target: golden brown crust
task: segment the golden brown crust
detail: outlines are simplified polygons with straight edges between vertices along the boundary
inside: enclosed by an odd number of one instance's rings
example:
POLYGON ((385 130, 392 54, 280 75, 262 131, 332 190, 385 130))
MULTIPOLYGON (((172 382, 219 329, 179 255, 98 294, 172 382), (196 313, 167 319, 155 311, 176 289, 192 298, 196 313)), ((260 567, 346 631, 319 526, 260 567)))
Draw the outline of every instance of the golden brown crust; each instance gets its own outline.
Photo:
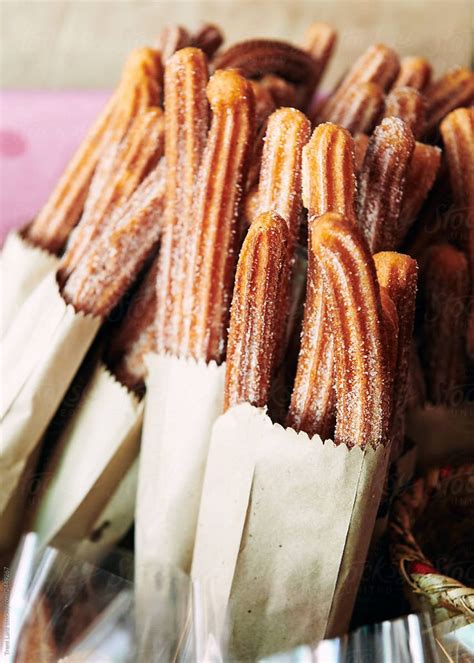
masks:
POLYGON ((114 145, 103 155, 94 175, 81 219, 72 235, 60 264, 61 279, 65 280, 75 269, 90 249, 93 242, 97 241, 108 225, 114 212, 124 204, 144 178, 156 165, 163 153, 164 142, 163 137, 163 111, 157 108, 138 114, 127 133, 116 149, 114 145))
POLYGON ((370 133, 373 129, 380 117, 382 113, 384 105, 384 91, 380 86, 372 82, 360 82, 348 88, 344 93, 340 95, 339 103, 334 105, 329 117, 323 119, 345 128, 353 134, 360 133, 370 133))
POLYGON ((426 117, 426 101, 424 97, 420 92, 413 88, 404 86, 397 86, 388 94, 385 100, 385 104, 384 117, 397 117, 404 121, 411 129, 415 138, 421 136, 424 132, 426 117))
MULTIPOLYGON (((397 355, 399 338, 399 320, 396 306, 389 294, 388 290, 379 284, 379 286, 383 326, 383 342, 387 365, 387 372, 388 376, 386 388, 390 395, 391 402, 393 403, 395 392, 395 376, 397 364, 397 355)), ((393 415, 393 409, 391 414, 393 415)))
POLYGON ((287 108, 281 108, 270 116, 268 121, 263 150, 258 192, 260 212, 273 211, 279 214, 287 223, 289 230, 289 251, 293 253, 294 245, 298 236, 302 204, 301 192, 302 180, 302 155, 303 149, 310 136, 310 123, 303 113, 295 109, 287 108))
POLYGON ((276 365, 277 339, 281 337, 279 304, 288 269, 288 245, 289 237, 288 226, 280 216, 272 211, 259 215, 249 230, 241 250, 237 268, 232 303, 226 361, 226 375, 224 405, 224 410, 244 401, 258 407, 263 407, 268 403, 271 381, 276 365))
POLYGON ((324 104, 319 109, 317 115, 317 122, 331 121, 334 113, 336 109, 340 108, 348 89, 363 83, 373 83, 385 90, 391 85, 398 73, 399 69, 399 61, 398 57, 394 51, 382 44, 376 44, 367 49, 356 61, 334 92, 324 104))
POLYGON ((312 22, 305 32, 302 46, 311 56, 316 63, 317 67, 317 72, 314 79, 313 90, 319 83, 324 74, 336 44, 337 38, 337 33, 329 24, 322 22, 312 22))
POLYGON ((359 175, 359 183, 357 205, 357 213, 360 225, 370 248, 373 253, 383 250, 390 250, 394 248, 397 234, 397 227, 402 201, 406 175, 415 145, 412 132, 400 119, 391 117, 385 119, 378 125, 370 139, 362 169, 359 175))
POLYGON ((197 49, 189 48, 177 52, 167 62, 165 74, 165 153, 167 165, 166 186, 166 222, 161 245, 157 285, 160 296, 157 309, 157 351, 178 354, 179 327, 183 294, 185 250, 189 226, 193 221, 192 207, 197 175, 200 167, 207 139, 209 108, 205 90, 208 78, 207 65, 203 53, 197 49))
POLYGON ((405 429, 405 415, 408 393, 409 371, 416 299, 418 271, 417 261, 404 254, 392 252, 380 252, 374 256, 374 261, 379 284, 386 292, 395 306, 398 320, 398 341, 396 351, 395 369, 393 373, 393 380, 394 402, 391 427, 391 435, 393 444, 399 447, 403 441, 405 429))
POLYGON ((441 150, 437 147, 416 142, 406 176, 401 208, 397 225, 396 239, 394 243, 395 248, 399 248, 406 237, 434 183, 441 163, 441 150))
POLYGON ((121 213, 117 213, 97 241, 93 243, 63 287, 63 297, 77 309, 96 315, 105 316, 113 309, 135 279, 146 260, 155 248, 163 227, 163 218, 165 206, 165 185, 164 162, 162 161, 147 177, 123 207, 121 213))
POLYGON ((344 216, 354 223, 356 222, 355 207, 356 184, 353 140, 348 131, 330 123, 326 123, 316 127, 310 140, 303 150, 303 202, 310 215, 317 217, 326 212, 337 212, 344 216))
POLYGON ((323 283, 312 247, 311 238, 312 230, 319 221, 315 220, 309 223, 309 244, 306 295, 301 340, 296 373, 286 424, 298 431, 304 431, 310 436, 317 434, 324 440, 332 436, 335 423, 335 389, 333 333, 329 325, 323 283))
POLYGON ((469 292, 469 277, 467 260, 463 253, 448 244, 441 244, 430 248, 424 254, 420 260, 421 272, 421 284, 424 306, 423 337, 422 355, 429 398, 433 403, 443 403, 452 407, 463 400, 466 381, 466 369, 467 365, 465 349, 466 315, 466 304, 469 292))
POLYGON ((256 130, 259 131, 266 122, 268 118, 276 109, 276 104, 270 91, 264 83, 262 78, 262 81, 258 81, 252 80, 251 83, 255 101, 255 118, 256 130))
POLYGON ((146 367, 144 361, 146 354, 156 351, 156 337, 155 324, 157 297, 156 282, 158 261, 155 259, 134 296, 123 320, 111 336, 106 353, 106 363, 119 382, 126 386, 129 390, 142 391, 146 375, 146 367))
POLYGON ((357 445, 363 447, 370 445, 376 447, 387 442, 387 432, 391 408, 389 387, 389 375, 383 343, 383 330, 379 288, 376 277, 374 264, 367 246, 357 228, 338 214, 328 213, 314 222, 311 231, 311 248, 323 280, 330 324, 333 335, 337 394, 335 440, 336 444, 357 445))
POLYGON ((465 243, 470 270, 471 288, 471 302, 469 316, 467 340, 467 349, 470 357, 474 359, 474 108, 459 108, 445 117, 441 125, 441 132, 448 165, 450 181, 455 205, 464 217, 465 243))
POLYGON ((393 89, 407 86, 423 92, 430 82, 432 73, 432 67, 428 61, 423 58, 415 56, 406 56, 400 60, 400 71, 393 85, 393 89))
POLYGON ((82 212, 97 165, 104 152, 117 146, 128 131, 134 117, 151 106, 156 106, 160 103, 162 71, 158 51, 147 47, 133 50, 126 61, 118 87, 104 110, 96 121, 70 162, 47 202, 28 229, 27 237, 35 244, 54 253, 59 252, 63 247, 71 231, 76 224, 82 212))
POLYGON ((461 106, 467 106, 474 101, 474 73, 464 67, 458 67, 449 71, 426 88, 425 93, 427 101, 427 113, 426 132, 428 133, 433 131, 444 117, 453 110, 461 106))
POLYGON ((200 359, 221 361, 224 355, 226 334, 239 234, 238 224, 241 202, 254 136, 255 106, 251 84, 235 71, 217 71, 209 81, 207 92, 213 115, 207 143, 197 181, 195 203, 193 210, 193 225, 188 234, 181 315, 180 313, 179 355, 200 359))

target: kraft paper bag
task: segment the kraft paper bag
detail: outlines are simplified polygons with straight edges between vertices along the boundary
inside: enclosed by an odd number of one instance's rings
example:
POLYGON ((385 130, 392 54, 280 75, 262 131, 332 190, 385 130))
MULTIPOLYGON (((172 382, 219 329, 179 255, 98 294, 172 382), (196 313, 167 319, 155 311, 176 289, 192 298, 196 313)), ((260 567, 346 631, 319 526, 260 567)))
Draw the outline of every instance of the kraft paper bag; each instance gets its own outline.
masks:
POLYGON ((474 458, 474 402, 465 402, 456 407, 449 408, 443 405, 427 405, 409 410, 407 414, 407 437, 413 440, 417 448, 417 462, 423 468, 439 465, 454 463, 458 464, 474 458))
POLYGON ((243 403, 231 409, 216 421, 213 430, 202 494, 192 568, 193 579, 210 579, 223 601, 219 612, 223 623, 229 610, 231 620, 231 655, 241 662, 344 633, 348 627, 380 500, 389 453, 389 448, 352 449, 287 429, 272 423, 264 410, 243 403))
POLYGON ((1 285, 1 307, 0 336, 3 336, 23 303, 47 274, 56 270, 59 260, 56 256, 28 242, 21 233, 11 232, 6 239, 2 251, 0 261, 1 285))
MULTIPOLYGON (((100 361, 89 381, 73 414, 57 440, 52 456, 46 468, 44 481, 34 515, 32 529, 38 534, 40 546, 52 545, 64 549, 70 544, 97 534, 97 520, 138 456, 143 412, 143 402, 116 380, 100 361)), ((132 490, 127 492, 122 489, 121 493, 127 504, 115 505, 126 513, 133 513, 135 496, 132 490)), ((122 528, 122 518, 113 526, 122 528)), ((112 535, 109 527, 107 539, 112 535)))
POLYGON ((222 412, 225 372, 225 366, 210 362, 180 359, 168 356, 150 355, 147 359, 148 372, 146 404, 140 458, 135 531, 135 583, 139 610, 146 610, 149 601, 153 601, 152 589, 156 571, 164 566, 174 566, 186 572, 190 570, 202 484, 213 423, 222 412))
POLYGON ((13 523, 22 516, 25 495, 25 491, 16 491, 19 482, 25 480, 24 472, 29 459, 38 447, 45 431, 96 334, 101 323, 100 319, 77 312, 62 299, 54 273, 44 278, 19 310, 1 343, 1 362, 2 392, 0 433, 2 442, 2 451, 0 458, 0 551, 10 544, 14 529, 13 523))

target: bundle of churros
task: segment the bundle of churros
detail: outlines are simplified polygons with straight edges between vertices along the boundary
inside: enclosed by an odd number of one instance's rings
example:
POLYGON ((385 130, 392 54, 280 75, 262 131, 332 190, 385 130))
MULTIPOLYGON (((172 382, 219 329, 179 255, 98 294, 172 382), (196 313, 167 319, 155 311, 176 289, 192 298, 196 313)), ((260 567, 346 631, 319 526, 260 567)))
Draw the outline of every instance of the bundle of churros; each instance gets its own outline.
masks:
POLYGON ((311 24, 299 47, 279 40, 251 39, 225 48, 220 28, 209 24, 193 33, 180 26, 165 27, 154 45, 131 53, 117 88, 36 219, 5 245, 2 265, 15 263, 21 287, 10 293, 11 306, 3 340, 7 388, 1 415, 6 444, 0 467, 6 479, 0 492, 1 546, 4 551, 16 538, 28 483, 50 423, 68 389, 76 390, 75 374, 93 344, 92 370, 74 411, 54 442, 32 518, 44 544, 79 539, 84 551, 105 522, 112 533, 103 544, 110 547, 131 522, 136 488, 136 588, 138 623, 153 604, 156 574, 163 565, 177 566, 199 579, 212 577, 220 597, 222 629, 228 608, 232 612, 231 649, 239 661, 344 632, 348 626, 390 463, 404 452, 408 409, 424 412, 427 403, 452 405, 452 397, 468 400, 468 358, 473 355, 474 173, 474 73, 460 66, 432 81, 431 65, 421 57, 404 57, 381 43, 370 47, 354 63, 331 94, 323 96, 318 88, 336 44, 336 32, 324 23, 311 24))

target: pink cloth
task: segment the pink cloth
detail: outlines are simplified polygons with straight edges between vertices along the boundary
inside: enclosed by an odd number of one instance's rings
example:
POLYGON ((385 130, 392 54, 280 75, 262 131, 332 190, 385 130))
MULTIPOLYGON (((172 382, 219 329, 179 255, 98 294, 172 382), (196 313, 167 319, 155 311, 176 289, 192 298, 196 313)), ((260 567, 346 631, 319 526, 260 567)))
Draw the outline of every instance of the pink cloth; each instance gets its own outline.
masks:
POLYGON ((111 92, 101 91, 1 91, 0 96, 0 242, 9 230, 23 225, 33 217, 46 200, 75 150, 109 97, 111 92))

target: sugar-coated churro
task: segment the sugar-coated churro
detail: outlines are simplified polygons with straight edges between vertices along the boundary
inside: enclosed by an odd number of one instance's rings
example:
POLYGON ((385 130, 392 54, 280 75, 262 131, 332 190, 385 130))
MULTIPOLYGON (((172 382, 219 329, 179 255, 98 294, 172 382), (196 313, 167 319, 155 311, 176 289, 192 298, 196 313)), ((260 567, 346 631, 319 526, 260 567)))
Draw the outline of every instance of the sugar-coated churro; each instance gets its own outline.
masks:
POLYGON ((287 224, 278 214, 271 212, 260 214, 251 227, 243 244, 238 263, 232 302, 226 361, 226 374, 224 410, 241 402, 248 402, 257 407, 262 407, 268 403, 271 380, 276 367, 277 339, 281 338, 279 302, 282 290, 285 286, 286 274, 288 270, 288 247, 289 233, 287 224))

